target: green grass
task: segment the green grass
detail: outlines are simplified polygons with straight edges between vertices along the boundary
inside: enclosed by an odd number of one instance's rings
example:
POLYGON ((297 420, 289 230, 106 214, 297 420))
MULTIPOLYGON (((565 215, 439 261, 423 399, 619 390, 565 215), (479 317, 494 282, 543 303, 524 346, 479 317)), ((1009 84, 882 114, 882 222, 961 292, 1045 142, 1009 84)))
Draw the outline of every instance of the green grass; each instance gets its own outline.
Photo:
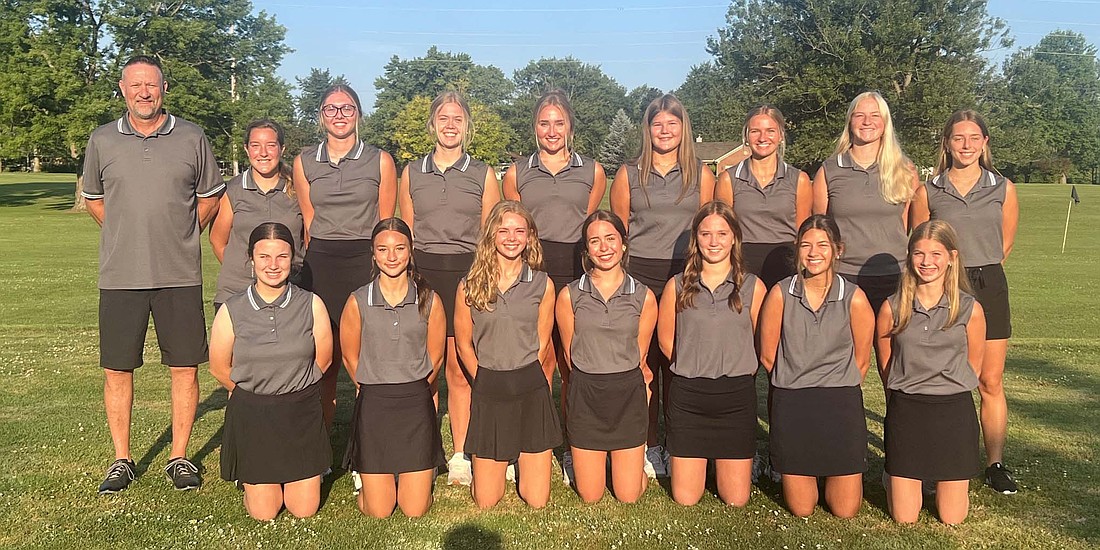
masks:
MULTIPOLYGON (((499 507, 483 514, 473 506, 467 489, 437 485, 435 506, 426 518, 378 521, 362 517, 354 507, 350 479, 341 472, 326 482, 324 504, 317 517, 305 520, 284 517, 265 525, 247 518, 238 491, 218 478, 219 445, 225 394, 202 367, 201 403, 190 450, 204 466, 206 483, 198 493, 182 494, 171 489, 160 471, 168 457, 168 377, 161 366, 151 330, 146 349, 146 365, 136 377, 133 448, 142 475, 130 489, 114 497, 97 497, 94 491, 112 454, 102 406, 102 374, 97 365, 97 305, 96 279, 98 230, 89 216, 67 212, 72 200, 72 175, 0 174, 0 361, 0 548, 270 548, 274 547, 399 548, 911 548, 940 547, 1089 548, 1100 544, 1100 469, 1096 464, 1100 438, 1100 339, 1096 331, 1100 309, 1100 241, 1092 239, 1092 229, 1100 225, 1100 187, 1078 186, 1083 202, 1075 207, 1065 254, 1059 254, 1069 192, 1065 186, 1020 186, 1021 218, 1019 241, 1007 268, 1012 287, 1015 331, 1006 377, 1010 408, 1008 459, 1022 486, 1021 493, 1007 498, 971 482, 971 515, 961 527, 945 527, 926 511, 916 526, 897 526, 887 517, 882 486, 882 388, 873 374, 865 384, 871 466, 865 482, 865 504, 856 520, 841 521, 820 510, 808 520, 794 518, 782 508, 777 485, 762 481, 745 509, 726 508, 710 493, 693 509, 676 506, 663 486, 653 482, 639 505, 622 505, 609 498, 587 507, 555 477, 552 505, 541 511, 529 511, 510 489, 499 507)), ((334 441, 336 455, 343 456, 352 391, 344 376, 334 441)), ((212 296, 217 266, 206 261, 207 298, 212 296)), ((761 420, 760 443, 766 445, 765 420, 761 420)))

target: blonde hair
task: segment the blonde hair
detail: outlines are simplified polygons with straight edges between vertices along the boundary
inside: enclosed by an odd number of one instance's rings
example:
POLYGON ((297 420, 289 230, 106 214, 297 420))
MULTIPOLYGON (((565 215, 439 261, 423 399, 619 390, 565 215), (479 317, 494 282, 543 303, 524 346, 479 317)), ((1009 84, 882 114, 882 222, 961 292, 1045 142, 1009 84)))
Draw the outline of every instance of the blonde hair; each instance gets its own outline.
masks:
POLYGON ((649 127, 656 116, 664 111, 680 119, 682 125, 681 142, 678 149, 678 162, 682 178, 681 190, 675 202, 677 205, 693 187, 698 187, 700 176, 699 161, 695 153, 692 126, 686 110, 678 98, 671 94, 666 94, 653 100, 647 107, 643 117, 641 131, 641 151, 636 163, 639 170, 639 183, 648 204, 649 200, 647 189, 648 179, 653 166, 653 145, 649 127))
POLYGON ((742 131, 742 138, 744 143, 747 144, 749 140, 749 125, 751 120, 756 116, 761 115, 769 117, 776 123, 780 130, 781 135, 777 150, 777 160, 782 162, 785 154, 786 144, 786 127, 785 118, 780 110, 772 105, 763 104, 750 109, 745 118, 742 131))
POLYGON ((956 232, 948 222, 936 218, 920 224, 912 233, 908 242, 906 265, 899 283, 896 302, 892 303, 894 324, 891 334, 899 334, 905 329, 912 317, 913 305, 918 278, 913 265, 912 258, 913 250, 919 241, 929 239, 939 243, 956 256, 948 261, 948 265, 944 278, 944 292, 948 300, 948 317, 941 330, 946 330, 957 322, 960 312, 961 292, 970 290, 967 277, 963 277, 962 258, 958 248, 958 238, 956 232))
POLYGON ((848 152, 851 147, 851 121, 855 110, 864 99, 874 99, 884 122, 884 129, 876 161, 879 167, 880 193, 883 199, 889 204, 901 204, 910 200, 913 194, 911 166, 911 161, 902 150, 896 134, 889 107, 884 98, 877 91, 867 91, 856 96, 849 105, 846 116, 845 126, 838 139, 834 154, 839 155, 848 152))
MULTIPOLYGON (((572 152, 575 136, 574 132, 576 124, 575 114, 568 97, 562 89, 553 89, 541 96, 536 103, 533 110, 533 128, 537 133, 537 129, 541 112, 546 106, 553 106, 559 108, 568 122, 568 129, 566 133, 566 151, 572 152)), ((536 138, 536 151, 539 146, 537 136, 536 138)))
POLYGON ((463 111, 465 120, 462 144, 463 150, 467 150, 472 139, 474 131, 474 127, 470 109, 466 100, 458 91, 445 91, 436 96, 430 105, 429 116, 426 127, 433 140, 437 140, 437 130, 435 126, 435 118, 442 106, 451 103, 458 104, 463 111))
POLYGON ((941 136, 941 140, 938 163, 936 174, 946 173, 952 166, 953 160, 949 148, 950 141, 956 124, 960 122, 972 122, 978 126, 983 136, 987 139, 979 159, 979 166, 993 173, 1000 174, 993 166, 992 158, 988 139, 989 135, 988 127, 982 117, 974 110, 967 109, 955 111, 946 123, 941 136))
POLYGON ((522 260, 533 270, 543 270, 543 254, 536 225, 529 211, 519 201, 503 200, 494 205, 483 227, 475 252, 474 260, 466 277, 465 288, 465 301, 467 305, 481 311, 491 311, 498 295, 499 267, 495 240, 496 234, 502 224, 504 214, 514 214, 524 218, 528 228, 528 243, 522 254, 522 260))

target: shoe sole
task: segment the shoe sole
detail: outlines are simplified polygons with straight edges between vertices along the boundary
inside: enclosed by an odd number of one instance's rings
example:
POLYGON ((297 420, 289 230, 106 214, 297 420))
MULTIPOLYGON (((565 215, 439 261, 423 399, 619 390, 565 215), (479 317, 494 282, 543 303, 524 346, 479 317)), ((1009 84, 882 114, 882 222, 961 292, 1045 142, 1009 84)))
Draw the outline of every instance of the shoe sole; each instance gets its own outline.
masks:
POLYGON ((107 490, 101 489, 97 491, 98 496, 99 495, 109 495, 116 494, 125 490, 125 488, 123 489, 111 490, 107 490))

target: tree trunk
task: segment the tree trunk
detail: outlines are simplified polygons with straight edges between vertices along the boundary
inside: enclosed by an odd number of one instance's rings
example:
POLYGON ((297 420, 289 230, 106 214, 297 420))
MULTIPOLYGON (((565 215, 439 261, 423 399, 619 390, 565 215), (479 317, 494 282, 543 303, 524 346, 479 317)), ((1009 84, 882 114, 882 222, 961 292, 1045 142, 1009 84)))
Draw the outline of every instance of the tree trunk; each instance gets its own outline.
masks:
POLYGON ((41 166, 41 160, 39 156, 35 155, 32 160, 32 173, 38 173, 42 171, 41 166))
POLYGON ((82 194, 83 184, 83 174, 81 173, 77 175, 75 187, 75 194, 74 203, 70 211, 73 212, 85 212, 86 210, 85 198, 82 194))

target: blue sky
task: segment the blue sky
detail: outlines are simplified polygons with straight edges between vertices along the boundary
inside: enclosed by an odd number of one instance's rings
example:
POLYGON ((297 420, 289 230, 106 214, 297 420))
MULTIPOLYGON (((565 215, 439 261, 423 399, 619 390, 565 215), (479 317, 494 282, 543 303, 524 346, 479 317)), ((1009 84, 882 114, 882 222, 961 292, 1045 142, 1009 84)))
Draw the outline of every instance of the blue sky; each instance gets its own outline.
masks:
MULTIPOLYGON (((278 73, 293 84, 294 77, 307 75, 311 67, 327 68, 334 74, 345 74, 369 109, 374 100, 374 82, 392 55, 405 59, 422 56, 432 44, 446 51, 469 53, 476 63, 499 67, 508 76, 539 57, 572 57, 598 66, 629 90, 644 83, 668 91, 679 87, 691 66, 708 60, 705 41, 724 25, 728 3, 720 0, 561 0, 545 3, 485 0, 464 3, 423 0, 349 2, 345 0, 253 0, 255 8, 273 14, 287 29, 286 43, 296 50, 284 59, 278 73)), ((1017 43, 1010 49, 988 52, 989 57, 998 63, 1018 47, 1034 45, 1048 32, 1059 29, 1081 32, 1092 45, 1100 44, 1100 0, 989 0, 989 13, 1006 20, 1017 43)))

